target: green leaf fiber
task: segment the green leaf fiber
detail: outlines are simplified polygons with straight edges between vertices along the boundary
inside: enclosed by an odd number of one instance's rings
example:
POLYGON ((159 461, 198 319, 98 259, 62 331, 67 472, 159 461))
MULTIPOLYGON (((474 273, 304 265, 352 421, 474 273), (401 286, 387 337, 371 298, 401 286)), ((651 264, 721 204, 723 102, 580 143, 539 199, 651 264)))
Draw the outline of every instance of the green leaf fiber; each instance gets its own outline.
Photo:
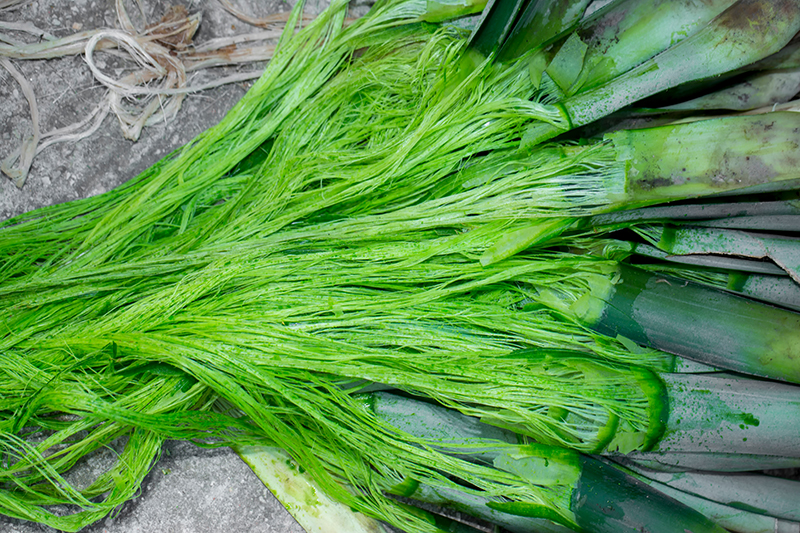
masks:
POLYGON ((566 484, 531 479, 438 449, 434 441, 393 428, 367 410, 358 395, 365 385, 394 388, 545 443, 590 452, 604 447, 647 448, 658 418, 654 391, 642 386, 649 371, 672 368, 672 356, 596 333, 561 316, 593 282, 615 270, 617 262, 568 253, 563 221, 609 209, 621 166, 611 142, 547 145, 522 154, 515 147, 531 124, 568 128, 555 97, 532 87, 525 62, 498 69, 487 63, 451 84, 468 38, 461 29, 424 23, 425 1, 380 0, 367 16, 344 28, 346 3, 338 0, 316 20, 298 29, 302 5, 294 10, 275 57, 258 83, 222 122, 124 186, 100 196, 24 215, 0 226, 0 452, 0 513, 74 531, 103 517, 134 495, 166 439, 187 439, 202 446, 261 445, 282 447, 332 496, 352 508, 408 531, 436 531, 436 525, 386 495, 407 479, 443 493, 451 491, 527 512, 569 516, 566 484), (86 484, 72 483, 68 474, 80 460, 114 449, 118 454, 105 470, 86 484), (550 247, 522 231, 542 221, 550 247), (564 303, 550 312, 536 303, 564 303), (52 513, 54 505, 66 505, 66 515, 52 513))
MULTIPOLYGON (((570 389, 575 394, 604 394, 600 384, 619 371, 612 366, 586 362, 572 369, 564 358, 549 362, 540 355, 504 357, 510 348, 538 345, 544 348, 590 350, 607 357, 623 357, 628 351, 605 339, 587 337, 583 330, 556 321, 546 313, 521 313, 508 305, 515 292, 499 281, 554 268, 555 262, 516 263, 510 259, 487 271, 471 261, 420 263, 419 269, 405 267, 410 278, 400 281, 390 268, 393 263, 408 265, 408 247, 386 248, 384 263, 374 261, 375 247, 363 250, 327 252, 321 255, 336 262, 322 261, 318 254, 304 253, 259 264, 255 255, 224 262, 152 295, 99 317, 74 322, 53 335, 44 334, 13 346, 4 361, 17 369, 3 373, 3 391, 19 391, 8 398, 24 403, 32 377, 45 384, 53 374, 62 376, 39 405, 31 421, 62 411, 80 417, 74 427, 60 432, 42 450, 104 420, 109 429, 76 443, 62 462, 57 455, 50 459, 61 472, 100 444, 137 428, 167 438, 189 438, 205 444, 264 443, 284 447, 325 484, 326 491, 360 510, 405 526, 408 518, 380 496, 383 486, 365 468, 378 468, 388 481, 411 476, 442 487, 442 458, 411 453, 392 437, 375 433, 374 422, 361 420, 358 405, 341 391, 345 384, 366 379, 434 398, 463 412, 488 419, 499 415, 543 439, 594 446, 591 421, 577 426, 567 417, 568 430, 549 415, 548 406, 560 405, 586 420, 605 420, 606 407, 646 424, 646 415, 634 415, 635 402, 592 398, 604 407, 590 413, 581 403, 565 404, 556 391, 570 389), (105 358, 90 367, 73 367, 74 358, 103 349, 114 342, 113 365, 105 358), (199 384, 185 391, 180 377, 140 371, 165 364, 192 376, 199 384), (320 459, 305 448, 312 431, 316 442, 331 443, 320 459), (578 370, 585 375, 601 378, 597 390, 576 379, 578 370), (449 281, 453 267, 464 268, 459 284, 449 281), (236 419, 217 418, 209 409, 237 415, 236 419), (511 409, 509 391, 522 403, 511 409), (545 364, 549 372, 534 380, 545 364), (339 485, 358 487, 354 494, 339 485), (351 269, 341 267, 354 260, 351 269), (358 288, 351 280, 363 280, 358 288)), ((515 495, 459 464, 447 464, 447 472, 494 494, 515 495)), ((623 387, 633 383, 629 376, 620 374, 623 387)), ((520 492, 519 498, 543 498, 520 492)))

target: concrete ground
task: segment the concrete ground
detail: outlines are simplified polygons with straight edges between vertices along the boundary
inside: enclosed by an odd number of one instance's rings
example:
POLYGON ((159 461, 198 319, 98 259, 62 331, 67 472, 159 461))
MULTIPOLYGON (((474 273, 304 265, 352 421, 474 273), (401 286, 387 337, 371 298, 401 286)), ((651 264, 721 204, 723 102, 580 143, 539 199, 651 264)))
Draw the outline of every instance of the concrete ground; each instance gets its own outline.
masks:
MULTIPOLYGON (((82 533, 304 533, 303 529, 274 497, 242 460, 228 448, 205 450, 183 442, 168 442, 165 446, 160 460, 142 485, 141 494, 123 505, 117 516, 106 518, 80 531, 82 533)), ((7 533, 53 533, 57 530, 41 525, 0 516, 0 531, 7 533)))
MULTIPOLYGON (((110 189, 131 178, 174 149, 186 143, 200 132, 217 123, 248 89, 249 82, 233 84, 187 96, 175 120, 145 128, 138 142, 125 141, 114 116, 107 117, 101 129, 90 138, 76 143, 56 144, 44 150, 35 160, 25 186, 20 190, 4 177, 0 181, 0 220, 43 206, 97 194, 110 189)), ((42 133, 63 127, 84 118, 102 98, 106 89, 95 80, 82 55, 49 60, 14 60, 13 64, 31 82, 36 94, 42 133)), ((58 38, 97 28, 113 28, 117 25, 113 0, 75 0, 68 2, 53 0, 27 0, 20 8, 0 12, 0 22, 28 22, 58 38)), ((217 0, 142 0, 149 22, 159 22, 168 5, 183 3, 191 13, 202 12, 203 19, 193 42, 200 43, 219 37, 257 31, 226 12, 217 0)), ((31 131, 30 111, 19 84, 0 67, 0 158, 6 157, 31 131)), ((245 12, 260 15, 290 10, 292 6, 280 0, 234 0, 233 4, 245 12)), ((222 74, 263 69, 263 63, 192 74, 193 85, 203 83, 222 74)), ((116 64, 105 54, 99 54, 98 67, 106 64, 109 76, 122 76, 125 64, 116 64)), ((124 0, 132 17, 136 14, 136 1, 124 0)), ((309 0, 313 11, 320 9, 325 0, 309 0)), ((27 42, 35 39, 24 35, 27 42)))
MULTIPOLYGON (((162 458, 143 485, 140 496, 124 505, 119 514, 85 529, 85 533, 220 533, 256 532, 299 533, 303 531, 246 465, 230 449, 202 450, 187 443, 167 443, 162 458)), ((4 176, 0 178, 0 221, 39 207, 105 192, 131 178, 221 119, 246 91, 249 83, 237 83, 187 97, 175 121, 146 128, 136 144, 123 138, 115 118, 108 116, 100 130, 88 139, 76 143, 56 144, 43 151, 35 160, 24 188, 18 189, 4 176)), ((31 82, 37 96, 42 132, 62 127, 82 119, 98 102, 105 90, 94 80, 81 55, 52 60, 12 61, 17 69, 31 82)), ((31 0, 11 11, 0 11, 0 22, 30 22, 58 38, 83 30, 115 26, 114 0, 31 0)), ((0 67, 0 159, 6 157, 31 130, 30 111, 19 84, 0 67)), ((254 30, 224 11, 216 0, 182 0, 190 12, 202 11, 203 19, 195 43, 226 34, 235 34, 254 30)), ((236 0, 232 3, 245 12, 262 15, 291 8, 277 0, 236 0)), ((44 533, 53 529, 0 516, 0 531, 7 533, 44 533)), ((142 0, 149 20, 159 20, 169 2, 162 0, 142 0)), ((261 64, 226 69, 229 73, 264 68, 261 64)), ((135 1, 126 1, 128 8, 135 13, 135 1)), ((310 0, 312 10, 321 7, 310 0)), ((201 75, 198 82, 210 76, 201 75)))

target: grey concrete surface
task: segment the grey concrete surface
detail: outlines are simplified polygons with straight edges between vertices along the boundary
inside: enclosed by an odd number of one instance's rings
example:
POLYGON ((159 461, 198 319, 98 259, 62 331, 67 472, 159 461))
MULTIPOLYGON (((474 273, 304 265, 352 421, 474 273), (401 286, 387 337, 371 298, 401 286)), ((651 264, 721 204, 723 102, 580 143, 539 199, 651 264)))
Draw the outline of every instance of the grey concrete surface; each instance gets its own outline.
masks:
MULTIPOLYGON (((0 220, 35 208, 104 192, 129 179, 222 118, 227 110, 243 95, 249 84, 235 84, 188 96, 177 118, 170 123, 154 125, 145 129, 139 141, 135 143, 124 139, 114 116, 107 117, 101 130, 88 139, 75 143, 56 144, 43 151, 35 160, 24 189, 17 189, 5 176, 0 181, 0 220)), ((42 132, 71 124, 85 117, 99 101, 105 90, 92 76, 81 55, 57 59, 13 62, 31 83, 36 93, 42 132)), ((115 28, 114 0, 77 0, 70 2, 51 0, 35 0, 19 9, 0 14, 6 20, 32 22, 38 27, 58 37, 74 34, 78 29, 115 28)), ((0 69, 0 156, 5 157, 31 130, 30 111, 18 85, 4 69, 0 69)), ((221 9, 215 0, 188 0, 189 12, 202 11, 203 20, 194 41, 199 42, 218 36, 242 33, 245 25, 221 9)), ((149 20, 158 21, 168 4, 168 0, 144 0, 149 20)), ((268 0, 272 11, 290 9, 276 0, 268 0)), ((198 83, 211 78, 201 73, 195 78, 198 83)), ((258 11, 265 11, 265 2, 247 2, 260 5, 258 11)), ((239 70, 254 69, 254 65, 238 67, 239 70)))
MULTIPOLYGON (((160 460, 142 485, 141 495, 123 505, 118 515, 103 520, 83 529, 82 533, 285 533, 303 533, 304 531, 239 457, 229 449, 204 450, 183 442, 169 442, 165 446, 160 460)), ((54 533, 52 528, 0 516, 0 531, 7 533, 54 533)))
MULTIPOLYGON (((106 519, 84 530, 88 533, 228 533, 249 532, 302 533, 302 529, 243 462, 229 449, 203 450, 186 443, 171 443, 166 445, 162 458, 143 485, 140 496, 124 505, 116 517, 106 519)), ((0 177, 0 220, 40 207, 104 192, 128 180, 221 119, 249 87, 247 83, 238 83, 187 97, 176 120, 146 128, 140 140, 134 143, 123 138, 115 118, 108 116, 99 132, 88 139, 75 143, 52 145, 37 157, 24 188, 19 190, 4 176, 0 177)), ((104 91, 94 80, 81 56, 52 60, 14 61, 15 66, 30 80, 36 92, 43 131, 65 126, 80 119, 95 106, 104 91)), ((0 22, 28 21, 59 38, 80 30, 115 26, 114 0, 34 0, 14 10, 0 13, 0 22)), ((4 158, 31 129, 28 105, 18 84, 0 67, 0 158, 4 158)), ((216 0, 182 0, 191 12, 203 11, 203 21, 194 41, 200 42, 216 36, 254 31, 224 11, 216 0)), ((233 3, 248 13, 261 14, 290 9, 290 5, 274 0, 237 0, 233 3)), ((44 533, 53 529, 0 516, 0 533, 44 533)), ((156 22, 170 2, 164 0, 142 0, 149 19, 156 22)), ((256 65, 245 65, 228 71, 262 68, 256 65)), ((311 0, 311 9, 319 9, 321 4, 311 0)), ((127 4, 133 13, 135 2, 129 0, 127 4)))

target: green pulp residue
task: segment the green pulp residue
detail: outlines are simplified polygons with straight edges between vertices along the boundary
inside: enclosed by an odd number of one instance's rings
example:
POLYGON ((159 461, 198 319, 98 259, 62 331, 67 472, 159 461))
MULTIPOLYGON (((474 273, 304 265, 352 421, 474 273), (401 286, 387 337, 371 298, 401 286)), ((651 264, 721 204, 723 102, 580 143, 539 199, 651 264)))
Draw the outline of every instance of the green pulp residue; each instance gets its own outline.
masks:
POLYGON ((740 426, 744 430, 744 425, 753 426, 760 426, 760 420, 750 413, 742 413, 740 416, 744 424, 740 426))

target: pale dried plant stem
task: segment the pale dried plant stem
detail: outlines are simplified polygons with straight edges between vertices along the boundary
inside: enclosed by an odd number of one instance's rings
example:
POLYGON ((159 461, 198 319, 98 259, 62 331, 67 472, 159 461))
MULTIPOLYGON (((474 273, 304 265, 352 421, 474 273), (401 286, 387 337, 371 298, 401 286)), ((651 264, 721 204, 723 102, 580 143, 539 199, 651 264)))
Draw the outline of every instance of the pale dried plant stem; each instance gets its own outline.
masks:
POLYGON ((0 10, 16 8, 26 3, 28 3, 32 0, 0 0, 0 10))
MULTIPOLYGON (((268 27, 278 24, 282 25, 286 23, 290 14, 289 12, 273 14, 262 18, 258 18, 250 16, 241 11, 237 8, 228 0, 219 0, 220 3, 227 12, 239 19, 251 25, 259 27, 268 27)), ((303 22, 307 22, 313 20, 313 16, 307 15, 303 15, 303 22)))
MULTIPOLYGON (((21 188, 30 169, 33 158, 47 147, 58 142, 77 141, 96 132, 110 111, 116 115, 125 138, 137 141, 144 127, 159 122, 168 122, 176 117, 186 94, 199 92, 229 84, 250 81, 261 76, 262 70, 238 73, 190 86, 186 74, 208 68, 271 60, 276 47, 269 42, 279 38, 290 13, 279 13, 263 18, 251 17, 236 9, 229 0, 219 0, 228 12, 247 23, 266 30, 215 39, 200 45, 175 50, 163 45, 164 39, 183 34, 193 35, 202 18, 196 14, 174 21, 165 20, 152 26, 148 25, 142 0, 135 0, 143 27, 137 28, 122 0, 114 0, 120 29, 102 29, 82 31, 62 38, 56 38, 31 23, 0 23, 0 30, 21 31, 44 40, 34 43, 20 43, 8 35, 0 33, 0 59, 22 87, 31 109, 34 135, 26 140, 3 161, 1 170, 21 188), (81 120, 71 125, 42 134, 39 130, 39 115, 32 86, 16 70, 8 59, 49 59, 81 54, 96 80, 108 90, 96 107, 81 120), (96 60, 96 53, 101 50, 116 57, 131 59, 139 66, 135 71, 117 79, 102 70, 96 60)), ((0 0, 0 9, 21 4, 25 0, 0 0)), ((303 20, 308 21, 314 17, 305 16, 303 20)))
MULTIPOLYGON (((20 46, 0 45, 0 56, 15 59, 48 59, 80 54, 83 52, 87 40, 100 30, 90 30, 81 32, 62 38, 51 41, 45 41, 40 43, 26 44, 20 46)), ((114 43, 107 43, 98 46, 98 49, 112 47, 114 43)))
POLYGON ((0 29, 25 32, 41 37, 46 40, 50 40, 51 41, 56 39, 52 34, 40 29, 30 22, 18 22, 0 21, 0 29))
MULTIPOLYGON (((122 29, 133 34, 140 32, 134 25, 129 16, 122 0, 116 0, 115 4, 118 20, 122 29)), ((136 0, 140 15, 145 26, 146 26, 146 17, 143 4, 142 4, 141 0, 136 0)))
POLYGON ((100 127, 103 121, 110 111, 110 106, 109 102, 110 94, 107 94, 101 101, 85 118, 80 121, 67 126, 50 131, 42 134, 35 155, 37 155, 50 145, 61 142, 76 142, 89 136, 96 132, 100 127), (79 131, 83 128, 87 128, 82 131, 79 131))
POLYGON ((40 137, 39 114, 34 91, 27 79, 20 73, 9 59, 0 56, 0 63, 19 84, 30 108, 32 123, 32 136, 24 140, 19 148, 13 151, 0 165, 0 170, 12 179, 13 183, 19 188, 23 186, 31 166, 40 137), (17 162, 16 168, 13 166, 17 162))

